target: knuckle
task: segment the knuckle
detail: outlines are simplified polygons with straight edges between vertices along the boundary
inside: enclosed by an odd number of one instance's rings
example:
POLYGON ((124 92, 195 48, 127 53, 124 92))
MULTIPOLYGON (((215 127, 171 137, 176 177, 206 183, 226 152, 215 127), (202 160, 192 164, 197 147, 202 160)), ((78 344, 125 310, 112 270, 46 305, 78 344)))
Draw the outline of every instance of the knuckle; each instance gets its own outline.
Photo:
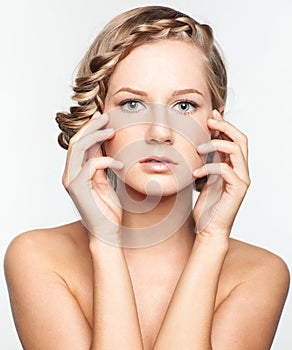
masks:
POLYGON ((246 183, 246 182, 241 179, 239 179, 235 185, 235 195, 240 198, 241 198, 246 194, 248 187, 246 183))
POLYGON ((74 140, 73 140, 71 144, 71 146, 69 143, 70 151, 72 152, 78 150, 80 152, 86 151, 84 150, 86 149, 84 143, 79 138, 74 140))
POLYGON ((221 171, 225 173, 229 171, 230 168, 228 164, 226 163, 221 163, 221 171))
POLYGON ((233 147, 234 153, 237 153, 241 151, 241 148, 239 144, 235 142, 233 142, 233 147))
POLYGON ((241 137, 243 143, 246 144, 248 143, 248 137, 244 134, 242 134, 241 137))
POLYGON ((224 120, 225 121, 219 121, 218 125, 220 126, 220 132, 221 132, 225 133, 226 131, 227 125, 228 127, 228 122, 224 120))
POLYGON ((64 188, 68 191, 69 184, 68 181, 68 176, 64 174, 62 177, 62 184, 64 188))
POLYGON ((247 186, 248 188, 251 184, 251 180, 249 177, 246 181, 247 186))
POLYGON ((240 186, 242 194, 245 194, 247 192, 249 185, 249 180, 242 180, 241 178, 240 185, 240 186))
POLYGON ((92 168, 97 166, 97 158, 90 158, 87 162, 86 161, 87 165, 91 170, 92 168))
POLYGON ((72 148, 73 145, 76 144, 77 140, 78 142, 79 136, 77 132, 76 134, 71 137, 69 141, 69 148, 72 148))
POLYGON ((75 195, 78 191, 78 187, 79 187, 77 182, 78 181, 74 180, 68 185, 68 190, 67 190, 70 195, 70 196, 75 195))
POLYGON ((221 140, 217 139, 212 139, 211 143, 212 143, 215 149, 217 149, 220 145, 221 141, 220 143, 221 140))

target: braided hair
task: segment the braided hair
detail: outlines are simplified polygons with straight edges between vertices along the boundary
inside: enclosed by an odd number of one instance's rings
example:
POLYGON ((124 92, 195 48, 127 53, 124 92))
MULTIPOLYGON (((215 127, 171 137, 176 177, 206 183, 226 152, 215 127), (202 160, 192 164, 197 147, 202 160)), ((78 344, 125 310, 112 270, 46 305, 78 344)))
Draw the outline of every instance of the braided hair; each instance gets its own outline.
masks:
POLYGON ((217 45, 214 40, 212 28, 205 24, 201 24, 187 15, 173 9, 162 6, 146 6, 130 10, 119 15, 109 22, 98 35, 81 61, 73 89, 74 93, 72 99, 78 104, 71 107, 69 112, 59 112, 55 117, 61 131, 57 140, 63 148, 67 149, 71 138, 92 116, 96 111, 103 112, 105 98, 110 77, 118 63, 129 54, 132 49, 143 44, 165 39, 173 39, 191 42, 201 49, 204 55, 204 61, 206 76, 212 99, 213 108, 219 109, 225 105, 227 94, 227 79, 225 67, 217 45))

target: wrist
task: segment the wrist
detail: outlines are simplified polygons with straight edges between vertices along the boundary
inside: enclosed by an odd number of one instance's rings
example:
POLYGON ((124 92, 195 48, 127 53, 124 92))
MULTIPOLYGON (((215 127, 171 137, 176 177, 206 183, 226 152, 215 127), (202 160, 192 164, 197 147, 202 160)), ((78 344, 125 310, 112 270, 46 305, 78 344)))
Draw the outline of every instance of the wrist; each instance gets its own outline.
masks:
POLYGON ((89 233, 89 249, 92 255, 93 254, 107 254, 112 252, 114 253, 119 252, 123 252, 119 239, 117 239, 113 237, 110 238, 112 239, 105 238, 89 233))
POLYGON ((88 230, 87 231, 89 239, 89 246, 90 250, 95 249, 101 248, 106 246, 110 246, 114 248, 120 248, 122 247, 121 240, 121 235, 120 231, 116 232, 104 233, 95 233, 88 230))
POLYGON ((228 235, 222 235, 210 234, 207 232, 203 231, 201 232, 196 234, 194 245, 195 249, 199 248, 199 247, 206 250, 206 251, 210 251, 212 254, 216 252, 226 255, 228 251, 229 247, 229 239, 228 235))

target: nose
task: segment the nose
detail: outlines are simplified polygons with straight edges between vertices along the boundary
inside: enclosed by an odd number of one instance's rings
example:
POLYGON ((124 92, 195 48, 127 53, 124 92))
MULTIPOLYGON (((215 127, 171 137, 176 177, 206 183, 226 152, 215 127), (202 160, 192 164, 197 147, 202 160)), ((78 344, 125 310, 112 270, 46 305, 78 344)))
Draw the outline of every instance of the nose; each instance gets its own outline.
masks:
POLYGON ((162 111, 160 107, 159 110, 154 111, 153 109, 152 112, 152 119, 151 123, 147 126, 146 132, 145 139, 147 143, 162 143, 173 144, 174 140, 174 134, 172 129, 169 125, 169 123, 166 110, 162 111))

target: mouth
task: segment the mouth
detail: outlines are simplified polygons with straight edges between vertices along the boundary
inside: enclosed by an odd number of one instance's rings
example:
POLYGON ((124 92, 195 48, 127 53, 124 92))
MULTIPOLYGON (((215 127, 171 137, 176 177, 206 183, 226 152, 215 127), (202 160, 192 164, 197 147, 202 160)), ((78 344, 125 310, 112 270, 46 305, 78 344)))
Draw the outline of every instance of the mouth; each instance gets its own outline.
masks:
POLYGON ((151 156, 144 159, 140 161, 141 166, 146 170, 151 172, 160 173, 168 172, 172 171, 172 169, 177 163, 168 158, 164 157, 151 156))
POLYGON ((140 161, 140 163, 159 163, 173 165, 177 165, 177 163, 166 157, 162 157, 153 156, 149 157, 148 157, 140 161))

